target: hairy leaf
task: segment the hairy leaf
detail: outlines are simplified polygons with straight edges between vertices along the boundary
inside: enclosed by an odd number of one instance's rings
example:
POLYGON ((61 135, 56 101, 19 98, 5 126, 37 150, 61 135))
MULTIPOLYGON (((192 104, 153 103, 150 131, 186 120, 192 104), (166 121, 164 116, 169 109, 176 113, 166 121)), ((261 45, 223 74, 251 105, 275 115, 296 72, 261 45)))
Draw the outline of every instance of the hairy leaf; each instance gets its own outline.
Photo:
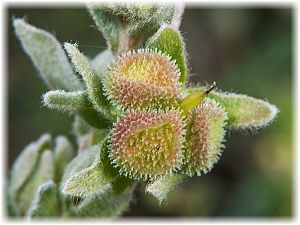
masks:
POLYGON ((103 156, 99 156, 107 153, 103 151, 108 151, 104 148, 108 148, 108 138, 105 138, 100 145, 96 145, 100 154, 98 154, 94 161, 92 165, 78 173, 76 173, 67 180, 65 182, 62 187, 62 192, 66 195, 74 196, 79 197, 85 197, 90 194, 93 193, 102 188, 106 185, 115 181, 119 174, 114 170, 109 162, 106 162, 110 159, 105 160, 103 156))
POLYGON ((66 167, 64 172, 61 184, 61 187, 63 187, 66 181, 72 176, 83 170, 84 170, 91 166, 97 156, 98 156, 100 147, 98 146, 100 145, 95 145, 90 147, 76 156, 66 167))
POLYGON ((159 203, 160 204, 167 199, 168 194, 176 188, 183 180, 184 176, 179 174, 175 174, 171 175, 168 175, 153 181, 146 186, 146 192, 150 193, 152 196, 156 198, 159 203))
POLYGON ((11 172, 10 176, 9 189, 9 193, 12 199, 16 198, 17 194, 22 187, 32 174, 34 170, 34 169, 37 165, 38 160, 40 156, 44 150, 50 147, 51 137, 49 134, 43 134, 37 141, 30 144, 23 150, 14 163, 11 172))
POLYGON ((57 136, 55 140, 54 156, 55 166, 55 180, 56 182, 60 182, 61 178, 62 175, 66 165, 75 155, 75 153, 72 145, 69 141, 65 136, 57 136))
POLYGON ((95 163, 88 168, 76 174, 67 180, 65 184, 62 189, 62 191, 65 195, 69 195, 73 197, 84 197, 101 189, 106 185, 112 182, 117 177, 111 177, 107 176, 103 170, 103 166, 98 162, 100 161, 96 161, 95 163))
POLYGON ((72 133, 76 135, 77 138, 79 138, 79 137, 84 135, 90 132, 92 128, 89 124, 84 121, 80 116, 75 115, 74 118, 74 120, 72 124, 72 133))
POLYGON ((101 217, 116 218, 129 207, 129 204, 133 196, 133 192, 135 185, 132 185, 126 188, 122 193, 116 194, 111 184, 107 184, 101 189, 87 196, 78 206, 74 206, 70 209, 72 212, 71 214, 78 217, 101 217))
POLYGON ((104 89, 103 84, 100 78, 96 74, 85 56, 78 50, 76 45, 68 44, 70 43, 65 43, 64 46, 71 60, 75 67, 76 71, 78 71, 82 76, 86 84, 88 93, 91 101, 95 107, 105 118, 110 119, 116 119, 116 115, 110 110, 110 103, 108 99, 106 97, 104 93, 104 89))
POLYGON ((31 202, 38 187, 42 184, 49 180, 53 180, 55 175, 54 161, 52 152, 49 150, 45 150, 42 154, 37 166, 29 180, 25 183, 24 187, 21 189, 17 198, 18 205, 20 212, 21 215, 25 215, 26 211, 29 209, 31 202))
POLYGON ((88 123, 92 126, 99 128, 106 128, 110 126, 112 122, 103 117, 100 113, 95 110, 87 95, 86 91, 67 92, 60 90, 56 90, 54 91, 50 91, 43 95, 43 104, 48 107, 52 109, 56 109, 63 112, 71 114, 76 113, 84 119, 88 123))
POLYGON ((36 191, 30 207, 27 213, 27 217, 31 218, 40 218, 51 217, 55 217, 59 216, 60 212, 59 203, 59 198, 58 193, 57 186, 51 179, 38 187, 37 191, 36 191))
POLYGON ((22 19, 14 19, 13 23, 15 28, 15 32, 20 40, 25 51, 29 55, 35 66, 38 70, 41 76, 49 87, 53 89, 61 89, 69 91, 79 90, 82 89, 82 84, 73 72, 71 67, 63 50, 60 44, 53 35, 43 30, 37 28, 27 23, 22 19))

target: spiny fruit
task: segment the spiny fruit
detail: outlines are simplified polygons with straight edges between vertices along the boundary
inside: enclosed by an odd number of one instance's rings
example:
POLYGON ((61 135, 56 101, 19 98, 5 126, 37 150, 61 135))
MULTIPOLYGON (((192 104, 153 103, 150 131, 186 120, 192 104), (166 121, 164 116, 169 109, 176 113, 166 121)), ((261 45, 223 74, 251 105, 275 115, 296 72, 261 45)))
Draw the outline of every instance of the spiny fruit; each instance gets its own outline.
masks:
POLYGON ((170 107, 176 105, 178 100, 180 97, 180 84, 178 81, 180 73, 177 65, 173 62, 169 56, 155 50, 145 49, 140 49, 136 51, 131 51, 118 58, 109 71, 105 84, 106 92, 108 96, 116 105, 120 105, 126 109, 154 109, 170 107))
POLYGON ((127 114, 118 121, 114 127, 111 142, 111 152, 110 157, 112 161, 119 169, 122 174, 131 178, 138 179, 150 179, 159 177, 163 175, 172 173, 178 169, 182 162, 182 156, 183 135, 185 134, 184 125, 179 111, 172 109, 166 112, 159 112, 155 111, 147 112, 134 111, 127 114))
POLYGON ((202 173, 206 173, 210 171, 215 163, 217 162, 220 156, 222 151, 225 132, 224 127, 227 119, 227 115, 225 111, 220 107, 216 101, 206 98, 202 103, 192 110, 188 117, 187 121, 188 125, 187 134, 186 139, 187 137, 185 156, 185 161, 184 170, 187 175, 192 176, 195 174, 200 175, 202 173))

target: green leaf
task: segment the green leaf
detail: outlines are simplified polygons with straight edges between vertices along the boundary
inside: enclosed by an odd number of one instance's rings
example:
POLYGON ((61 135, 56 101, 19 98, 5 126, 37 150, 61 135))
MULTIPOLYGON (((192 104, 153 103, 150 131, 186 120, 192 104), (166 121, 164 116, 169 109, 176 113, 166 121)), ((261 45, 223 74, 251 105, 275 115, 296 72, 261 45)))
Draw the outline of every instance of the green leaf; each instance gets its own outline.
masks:
POLYGON ((108 138, 105 138, 100 145, 96 145, 100 154, 98 154, 94 161, 92 165, 78 173, 76 173, 66 180, 62 187, 62 192, 66 195, 74 196, 83 198, 90 194, 95 192, 103 187, 108 184, 114 182, 119 174, 116 171, 111 165, 108 159, 104 159, 105 156, 99 156, 106 153, 101 151, 107 151, 108 145, 108 138))
MULTIPOLYGON (((274 120, 276 116, 279 111, 276 106, 269 103, 260 99, 258 99, 241 94, 229 93, 219 92, 213 91, 208 94, 208 97, 215 100, 224 108, 228 115, 228 126, 232 128, 238 129, 251 128, 258 128, 266 126, 274 120)), ((197 88, 190 88, 184 91, 186 93, 190 93, 200 91, 204 91, 206 87, 201 87, 197 88)))
POLYGON ((146 192, 150 193, 152 196, 156 198, 159 203, 160 204, 167 199, 169 193, 175 189, 183 180, 184 176, 179 174, 175 174, 171 175, 168 175, 153 181, 146 186, 146 192))
POLYGON ((108 176, 107 175, 103 169, 103 166, 98 162, 100 161, 95 161, 91 166, 84 170, 74 175, 70 178, 67 180, 62 189, 63 194, 72 196, 73 197, 79 197, 83 198, 90 194, 95 192, 101 189, 111 182, 113 182, 116 177, 112 177, 108 176))
POLYGON ((116 194, 111 184, 107 184, 106 186, 99 190, 87 196, 78 206, 74 206, 70 208, 71 214, 78 217, 102 217, 115 218, 122 214, 128 208, 131 201, 133 197, 133 191, 136 185, 132 185, 128 187, 120 194, 116 194))
POLYGON ((79 90, 82 89, 82 84, 73 72, 71 67, 63 50, 60 44, 54 36, 47 32, 43 30, 37 28, 28 24, 22 19, 14 19, 13 24, 14 25, 16 34, 21 42, 22 46, 25 51, 30 57, 41 76, 49 87, 49 88, 54 89, 63 89, 69 91, 79 90))
POLYGON ((76 113, 84 119, 88 123, 92 126, 99 128, 106 128, 112 125, 112 122, 105 118, 98 112, 94 108, 87 95, 86 91, 67 92, 60 90, 56 90, 54 91, 49 91, 43 95, 43 104, 51 109, 56 109, 63 112, 71 114, 76 113))
POLYGON ((86 57, 78 50, 76 45, 68 44, 70 43, 65 43, 64 46, 71 60, 75 67, 76 71, 78 71, 82 76, 86 84, 90 100, 98 111, 106 118, 109 119, 117 119, 116 115, 110 110, 110 103, 106 96, 105 95, 104 91, 104 87, 101 79, 97 76, 95 72, 89 63, 86 57))
POLYGON ((91 62, 90 60, 91 65, 94 69, 96 73, 99 77, 101 79, 105 78, 106 72, 107 74, 108 66, 112 64, 114 58, 111 51, 108 49, 107 49, 97 55, 96 56, 91 62))
POLYGON ((30 207, 27 213, 27 217, 31 218, 38 218, 55 217, 59 216, 60 212, 59 201, 57 186, 52 180, 50 180, 38 187, 37 191, 36 191, 30 207))
POLYGON ((37 166, 33 172, 30 178, 25 184, 18 194, 17 199, 18 205, 20 212, 21 215, 25 215, 30 206, 35 193, 39 186, 49 180, 53 180, 55 175, 54 161, 52 152, 49 150, 45 150, 42 154, 39 161, 37 166))
POLYGON ((21 189, 32 174, 34 170, 34 169, 37 165, 38 160, 40 156, 44 150, 50 147, 51 137, 49 134, 43 134, 37 141, 30 144, 24 149, 15 161, 12 168, 10 176, 9 187, 9 194, 11 198, 15 200, 20 189, 21 189))
POLYGON ((69 141, 65 136, 57 136, 55 140, 54 156, 55 166, 55 180, 57 183, 60 182, 64 169, 67 164, 75 155, 75 153, 72 145, 69 141))
POLYGON ((107 41, 107 43, 110 49, 114 53, 118 51, 119 45, 119 31, 122 25, 120 21, 115 17, 101 8, 101 6, 94 4, 89 4, 88 6, 88 10, 92 17, 99 30, 107 41))
POLYGON ((95 160, 99 153, 100 146, 99 145, 95 145, 90 147, 76 156, 66 167, 64 173, 61 184, 61 187, 63 187, 65 183, 70 177, 83 170, 91 166, 92 164, 95 160))
POLYGON ((178 30, 177 30, 173 27, 169 25, 163 24, 159 30, 149 39, 146 45, 146 48, 157 49, 169 55, 172 59, 176 61, 176 65, 177 64, 181 74, 179 80, 179 81, 183 83, 186 79, 187 70, 187 66, 185 60, 185 49, 183 40, 178 30))
POLYGON ((68 212, 66 213, 70 216, 88 217, 90 216, 111 217, 115 217, 125 210, 128 206, 131 199, 134 186, 131 182, 118 176, 117 172, 112 172, 110 166, 108 157, 108 135, 99 145, 95 145, 84 151, 72 160, 66 168, 60 188, 64 198, 64 203, 68 212), (102 152, 105 153, 103 157, 102 152))
POLYGON ((261 127, 266 126, 275 118, 278 112, 277 107, 265 101, 244 95, 238 94, 222 93, 224 94, 212 95, 215 100, 219 102, 221 106, 223 106, 229 115, 229 119, 228 123, 234 128, 257 128, 261 127))

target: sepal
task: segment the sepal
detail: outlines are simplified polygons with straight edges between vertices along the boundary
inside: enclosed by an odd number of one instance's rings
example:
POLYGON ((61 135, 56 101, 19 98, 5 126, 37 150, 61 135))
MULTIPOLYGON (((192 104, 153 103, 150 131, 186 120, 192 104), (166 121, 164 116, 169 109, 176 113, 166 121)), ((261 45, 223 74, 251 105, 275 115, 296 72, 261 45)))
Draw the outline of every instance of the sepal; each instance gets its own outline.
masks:
POLYGON ((179 31, 174 28, 173 26, 165 24, 163 24, 157 32, 147 41, 146 48, 155 49, 159 50, 164 53, 170 56, 173 61, 174 59, 180 71, 180 74, 179 81, 183 83, 186 79, 187 69, 185 53, 185 48, 184 44, 183 39, 179 31))

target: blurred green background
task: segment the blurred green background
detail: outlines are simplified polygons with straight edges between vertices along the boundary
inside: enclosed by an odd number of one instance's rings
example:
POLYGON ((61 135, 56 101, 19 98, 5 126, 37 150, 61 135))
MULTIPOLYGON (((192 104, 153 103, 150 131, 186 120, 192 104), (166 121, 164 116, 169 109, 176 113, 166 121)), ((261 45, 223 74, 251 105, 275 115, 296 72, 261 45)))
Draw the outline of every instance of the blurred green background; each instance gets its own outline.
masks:
MULTIPOLYGON (((293 8, 270 8, 207 8, 199 6, 187 6, 182 21, 181 30, 185 38, 191 74, 190 81, 195 84, 216 81, 219 89, 241 93, 264 99, 278 106, 281 111, 273 125, 254 133, 247 131, 230 131, 227 135, 226 148, 219 162, 211 172, 203 176, 190 179, 171 195, 168 202, 159 207, 152 197, 144 194, 143 185, 137 187, 135 200, 124 216, 166 216, 193 217, 197 216, 214 217, 288 217, 294 216, 293 147, 293 114, 292 105, 294 101, 293 84, 293 8)), ((37 139, 41 133, 49 132, 53 135, 66 134, 70 136, 71 118, 66 115, 41 107, 41 95, 47 90, 29 59, 22 50, 14 34, 11 24, 12 17, 27 17, 28 21, 34 25, 52 32, 62 42, 67 41, 78 42, 80 50, 92 57, 105 48, 104 40, 93 24, 92 20, 84 8, 76 7, 50 6, 35 7, 7 6, 7 38, 8 106, 8 130, 7 167, 11 167, 12 163, 25 145, 37 139)))

